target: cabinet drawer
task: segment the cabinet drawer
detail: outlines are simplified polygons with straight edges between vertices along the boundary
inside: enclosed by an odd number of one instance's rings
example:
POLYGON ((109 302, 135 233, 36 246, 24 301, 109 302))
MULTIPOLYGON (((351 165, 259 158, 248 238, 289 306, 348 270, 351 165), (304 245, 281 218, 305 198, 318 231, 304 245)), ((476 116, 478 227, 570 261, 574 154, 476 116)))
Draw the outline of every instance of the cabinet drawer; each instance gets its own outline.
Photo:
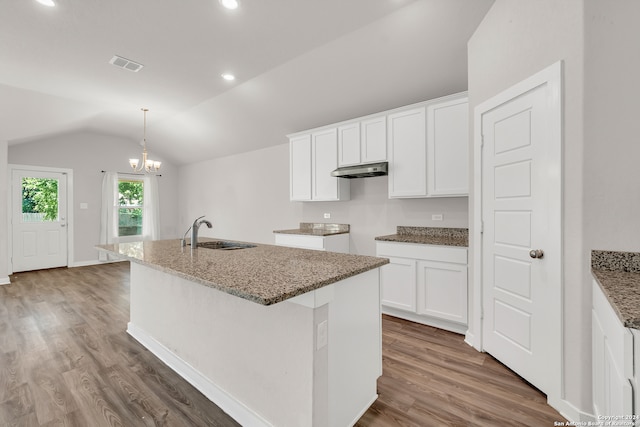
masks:
POLYGON ((454 247, 407 243, 395 242, 387 242, 377 241, 376 246, 378 256, 395 257, 409 258, 462 264, 467 264, 467 248, 463 247, 454 247))

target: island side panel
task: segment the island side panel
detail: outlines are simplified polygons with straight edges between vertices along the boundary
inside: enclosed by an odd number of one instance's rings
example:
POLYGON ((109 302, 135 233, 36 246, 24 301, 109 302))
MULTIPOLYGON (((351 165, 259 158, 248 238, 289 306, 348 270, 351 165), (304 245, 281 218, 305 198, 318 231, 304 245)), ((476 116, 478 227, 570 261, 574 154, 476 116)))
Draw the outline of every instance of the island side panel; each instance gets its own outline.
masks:
POLYGON ((328 304, 329 338, 329 426, 349 426, 354 424, 377 398, 377 379, 382 375, 382 350, 380 290, 379 283, 379 267, 336 283, 334 290, 334 299, 328 304))
POLYGON ((129 332, 239 422, 248 425, 309 426, 313 425, 313 375, 326 376, 326 369, 314 359, 315 345, 315 325, 323 316, 314 316, 314 309, 290 303, 263 306, 169 274, 131 262, 131 317, 129 332))

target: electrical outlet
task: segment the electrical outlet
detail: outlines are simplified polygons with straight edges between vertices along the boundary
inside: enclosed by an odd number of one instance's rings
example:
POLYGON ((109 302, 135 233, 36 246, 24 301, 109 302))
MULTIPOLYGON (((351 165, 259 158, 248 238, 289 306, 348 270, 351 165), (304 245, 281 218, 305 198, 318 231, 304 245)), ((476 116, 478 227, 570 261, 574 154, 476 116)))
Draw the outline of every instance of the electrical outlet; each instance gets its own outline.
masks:
POLYGON ((443 214, 432 214, 432 220, 435 221, 442 221, 443 219, 443 214))
POLYGON ((329 213, 324 213, 324 219, 329 219, 331 218, 331 214, 329 213))
POLYGON ((318 324, 317 329, 317 338, 316 349, 319 350, 328 344, 328 324, 327 320, 325 320, 318 324))

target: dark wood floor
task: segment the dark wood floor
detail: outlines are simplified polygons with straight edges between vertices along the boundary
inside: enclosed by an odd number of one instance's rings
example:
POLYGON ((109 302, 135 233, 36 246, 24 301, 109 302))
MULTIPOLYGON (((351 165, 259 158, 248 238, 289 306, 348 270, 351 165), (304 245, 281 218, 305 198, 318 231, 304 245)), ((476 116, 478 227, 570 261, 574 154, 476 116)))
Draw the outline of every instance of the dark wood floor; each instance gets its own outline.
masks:
MULTIPOLYGON (((83 427, 116 426, 232 426, 237 424, 212 403, 125 333, 129 309, 128 262, 79 268, 45 270, 12 275, 10 285, 0 287, 0 426, 79 426, 83 427)), ((359 422, 357 426, 488 426, 503 425, 550 426, 561 417, 545 403, 545 397, 488 355, 477 352, 462 342, 462 336, 385 316, 383 320, 383 339, 384 375, 379 381, 379 398, 359 422)))

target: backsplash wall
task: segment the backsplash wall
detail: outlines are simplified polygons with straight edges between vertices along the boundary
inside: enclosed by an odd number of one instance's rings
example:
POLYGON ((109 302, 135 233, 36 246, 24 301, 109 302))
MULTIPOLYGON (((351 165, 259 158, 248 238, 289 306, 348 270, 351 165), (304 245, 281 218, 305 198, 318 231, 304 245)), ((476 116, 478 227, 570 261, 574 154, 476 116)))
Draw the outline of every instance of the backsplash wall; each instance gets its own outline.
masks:
POLYGON ((375 236, 395 233, 396 226, 403 225, 467 228, 468 224, 468 198, 407 199, 389 199, 387 193, 388 177, 380 177, 351 180, 351 200, 340 202, 289 202, 289 144, 284 144, 243 154, 205 161, 181 167, 179 172, 180 222, 176 228, 186 230, 192 219, 203 214, 213 221, 213 230, 201 229, 201 235, 274 244, 273 230, 296 228, 300 222, 320 222, 347 223, 351 225, 351 252, 363 255, 375 255, 375 236), (431 214, 443 214, 443 221, 431 221, 431 214), (332 214, 330 219, 324 219, 324 213, 332 214))

